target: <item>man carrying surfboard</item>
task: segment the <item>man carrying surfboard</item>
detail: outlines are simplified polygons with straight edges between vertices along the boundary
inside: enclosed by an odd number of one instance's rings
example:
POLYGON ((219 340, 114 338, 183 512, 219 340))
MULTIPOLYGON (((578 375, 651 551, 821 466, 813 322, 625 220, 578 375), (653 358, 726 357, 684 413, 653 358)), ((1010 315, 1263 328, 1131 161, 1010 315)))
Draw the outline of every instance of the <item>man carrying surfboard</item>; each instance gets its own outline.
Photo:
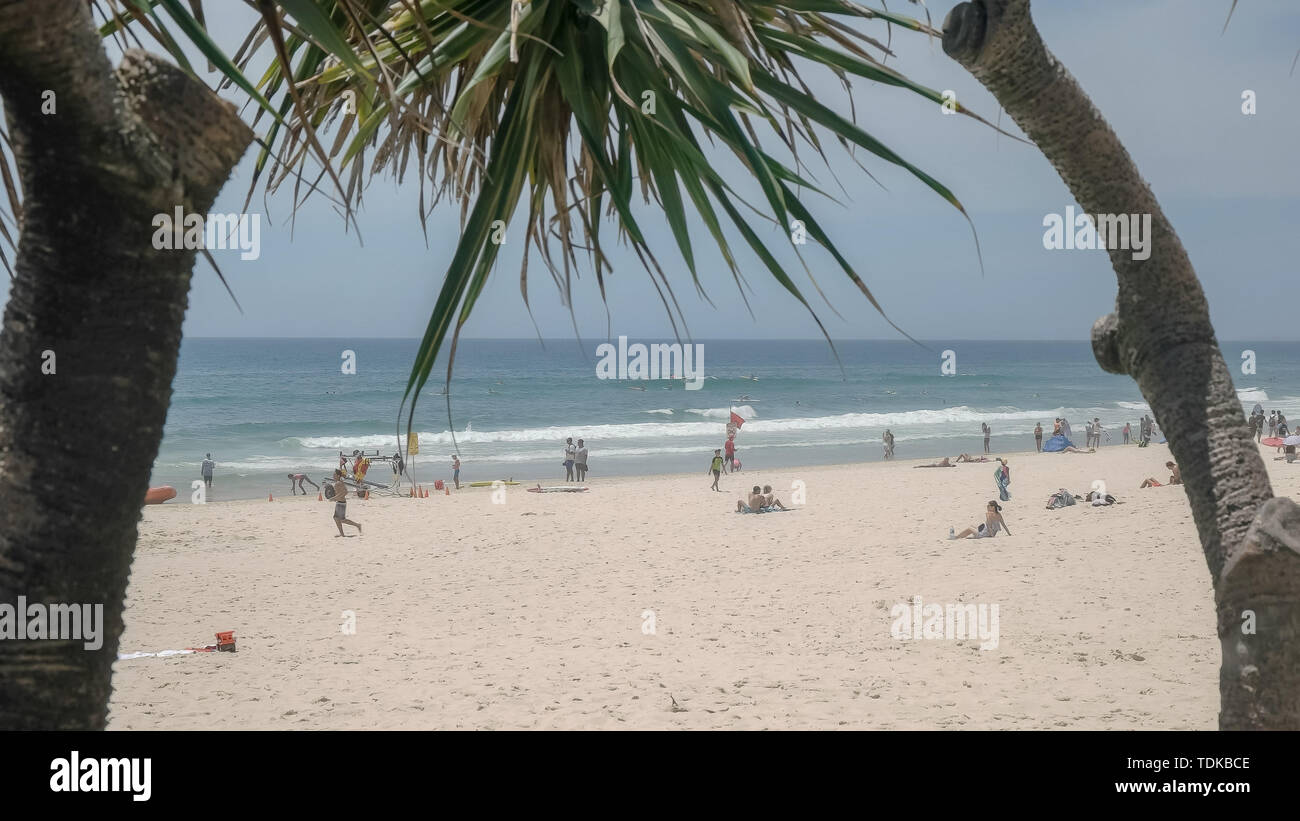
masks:
POLYGON ((346 500, 348 489, 343 479, 343 473, 342 469, 336 469, 334 474, 333 491, 331 497, 335 503, 333 518, 338 529, 340 538, 346 536, 343 529, 343 524, 349 524, 357 528, 359 536, 361 532, 361 526, 346 517, 346 500))

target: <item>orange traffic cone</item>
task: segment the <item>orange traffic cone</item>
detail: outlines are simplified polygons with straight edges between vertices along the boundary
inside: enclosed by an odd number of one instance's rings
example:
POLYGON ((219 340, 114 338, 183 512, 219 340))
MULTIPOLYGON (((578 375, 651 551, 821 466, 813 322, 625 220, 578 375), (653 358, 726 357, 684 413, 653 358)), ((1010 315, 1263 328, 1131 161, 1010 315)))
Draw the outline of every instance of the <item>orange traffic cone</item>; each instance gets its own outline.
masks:
POLYGON ((268 501, 274 501, 272 493, 269 490, 268 495, 268 501))
POLYGON ((323 501, 323 491, 318 491, 318 501, 323 501))

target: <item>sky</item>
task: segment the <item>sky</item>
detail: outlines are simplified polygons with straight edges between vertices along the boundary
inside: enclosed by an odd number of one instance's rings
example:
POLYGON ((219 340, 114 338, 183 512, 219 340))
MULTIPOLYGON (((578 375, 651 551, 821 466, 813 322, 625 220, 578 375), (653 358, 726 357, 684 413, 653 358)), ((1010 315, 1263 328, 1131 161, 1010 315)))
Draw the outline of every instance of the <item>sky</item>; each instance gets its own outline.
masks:
MULTIPOLYGON (((1300 2, 1265 0, 1240 5, 1224 33, 1230 0, 1037 0, 1033 13, 1048 48, 1067 66, 1120 137, 1179 233, 1207 293, 1219 338, 1297 340, 1294 304, 1278 296, 1295 293, 1300 131, 1300 68, 1290 73, 1300 42, 1300 2), (1256 114, 1242 113, 1242 94, 1255 93, 1256 114)), ((878 185, 833 141, 827 146, 828 167, 810 152, 802 155, 816 181, 836 200, 810 194, 805 201, 896 323, 915 337, 929 339, 1086 339, 1094 319, 1114 309, 1116 281, 1103 250, 1045 250, 1043 218, 1075 203, 1041 152, 903 90, 856 79, 851 92, 859 126, 947 185, 968 210, 978 235, 983 272, 970 227, 956 210, 907 173, 867 153, 858 154, 878 185)), ((264 198, 260 183, 249 210, 262 216, 259 259, 241 260, 237 251, 213 252, 242 305, 241 314, 208 264, 198 262, 184 329, 186 336, 291 337, 421 337, 456 242, 460 207, 445 202, 429 217, 427 245, 418 216, 418 181, 410 174, 401 186, 386 176, 372 180, 357 216, 364 245, 325 198, 308 200, 290 225, 292 185, 264 198)), ((738 251, 749 309, 698 220, 691 227, 708 302, 698 296, 662 216, 648 205, 637 214, 677 294, 692 338, 781 339, 820 337, 816 324, 746 248, 738 251)), ((531 318, 519 292, 523 226, 518 219, 509 227, 502 256, 465 332, 466 337, 572 338, 574 320, 539 259, 530 264, 531 318)), ((606 310, 589 267, 578 270, 572 309, 583 340, 623 335, 672 340, 672 327, 647 274, 629 249, 615 248, 606 310)), ((769 246, 797 272, 795 280, 834 339, 899 339, 825 251, 810 243, 802 249, 810 271, 826 296, 821 298, 774 225, 769 246)), ((943 54, 940 42, 894 29, 892 65, 930 88, 951 89, 961 103, 1013 133, 1020 133, 976 80, 943 54)), ((215 41, 233 54, 252 23, 251 11, 233 2, 205 3, 215 41)), ((218 213, 242 211, 255 151, 250 151, 212 209, 218 213)), ((847 115, 849 98, 836 78, 807 74, 818 100, 847 115)), ((733 157, 718 151, 716 168, 739 191, 757 203, 758 192, 733 157)), ((954 2, 929 2, 936 26, 954 2)), ((864 29, 883 39, 884 26, 866 22, 864 29)))

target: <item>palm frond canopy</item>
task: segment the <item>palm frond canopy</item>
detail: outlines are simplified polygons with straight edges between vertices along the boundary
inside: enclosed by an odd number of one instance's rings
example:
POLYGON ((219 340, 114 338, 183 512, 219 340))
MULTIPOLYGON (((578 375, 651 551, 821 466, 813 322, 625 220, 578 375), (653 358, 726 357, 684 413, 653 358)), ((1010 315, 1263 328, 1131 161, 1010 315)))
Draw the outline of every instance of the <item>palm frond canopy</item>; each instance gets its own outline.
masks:
MULTIPOLYGON (((901 88, 943 105, 945 98, 885 64, 894 25, 932 37, 941 33, 914 18, 841 0, 346 0, 247 0, 262 16, 236 53, 228 58, 207 38, 198 1, 162 0, 108 0, 103 35, 121 37, 137 22, 180 61, 185 60, 163 17, 259 106, 254 123, 270 115, 249 197, 261 178, 271 191, 292 177, 296 203, 328 173, 347 207, 360 202, 366 179, 387 171, 399 179, 418 168, 422 218, 445 196, 460 203, 462 230, 407 385, 408 423, 438 354, 450 335, 449 381, 458 337, 497 260, 501 231, 527 198, 527 240, 567 299, 580 252, 586 255, 603 298, 611 270, 601 225, 608 219, 650 273, 677 334, 685 329, 668 273, 634 213, 637 197, 662 211, 696 290, 703 294, 690 226, 703 227, 740 285, 743 277, 729 238, 740 237, 774 278, 811 312, 811 307, 785 267, 762 240, 751 219, 777 226, 788 241, 794 220, 825 250, 878 311, 883 311, 858 273, 822 229, 799 193, 820 191, 800 159, 801 149, 826 160, 824 135, 902 167, 966 215, 953 192, 878 140, 855 121, 816 100, 800 69, 827 68, 846 85, 856 76, 901 88), (763 199, 749 204, 719 172, 704 143, 731 151, 763 199), (275 58, 255 82, 243 76, 255 56, 270 47, 275 58), (864 20, 882 23, 884 42, 861 31, 864 20), (781 157, 768 153, 759 136, 769 131, 781 157), (316 134, 333 131, 327 152, 316 134)), ((526 303, 528 249, 519 283, 526 303)), ((975 117, 950 99, 948 107, 975 117)))

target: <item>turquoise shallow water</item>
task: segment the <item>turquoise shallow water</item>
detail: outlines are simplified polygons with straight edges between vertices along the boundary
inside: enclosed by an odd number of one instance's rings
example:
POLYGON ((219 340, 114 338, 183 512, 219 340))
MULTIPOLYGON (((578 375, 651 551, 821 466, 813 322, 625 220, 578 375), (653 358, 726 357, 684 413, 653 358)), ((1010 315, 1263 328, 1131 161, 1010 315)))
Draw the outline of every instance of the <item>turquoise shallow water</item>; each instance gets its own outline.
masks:
MULTIPOLYGON (((501 478, 562 480, 562 445, 565 437, 584 438, 590 450, 590 481, 605 475, 706 471, 712 449, 722 446, 730 407, 748 420, 737 438, 739 458, 750 468, 881 459, 880 437, 887 426, 895 433, 898 458, 942 456, 981 449, 980 424, 992 426, 994 451, 1031 450, 1033 424, 1065 415, 1082 446, 1084 420, 1098 416, 1116 444, 1125 421, 1135 424, 1147 407, 1132 380, 1100 371, 1086 343, 929 341, 926 349, 905 341, 837 341, 838 364, 825 341, 696 341, 704 347, 702 388, 684 391, 682 381, 599 379, 597 340, 564 340, 463 340, 451 389, 453 424, 449 426, 439 364, 414 416, 421 449, 413 464, 421 481, 450 477, 450 454, 459 447, 463 482, 501 478), (956 353, 955 375, 940 373, 945 349, 956 353)), ((206 451, 218 464, 211 500, 287 494, 287 473, 305 472, 317 482, 337 464, 339 450, 398 450, 398 411, 418 341, 367 339, 187 339, 183 346, 172 404, 152 483, 176 486, 184 502, 206 451), (356 354, 356 374, 342 374, 343 351, 356 354)), ((1300 343, 1225 343, 1225 358, 1235 369, 1244 348, 1256 351, 1256 374, 1233 374, 1246 409, 1258 402, 1300 421, 1300 343)))

